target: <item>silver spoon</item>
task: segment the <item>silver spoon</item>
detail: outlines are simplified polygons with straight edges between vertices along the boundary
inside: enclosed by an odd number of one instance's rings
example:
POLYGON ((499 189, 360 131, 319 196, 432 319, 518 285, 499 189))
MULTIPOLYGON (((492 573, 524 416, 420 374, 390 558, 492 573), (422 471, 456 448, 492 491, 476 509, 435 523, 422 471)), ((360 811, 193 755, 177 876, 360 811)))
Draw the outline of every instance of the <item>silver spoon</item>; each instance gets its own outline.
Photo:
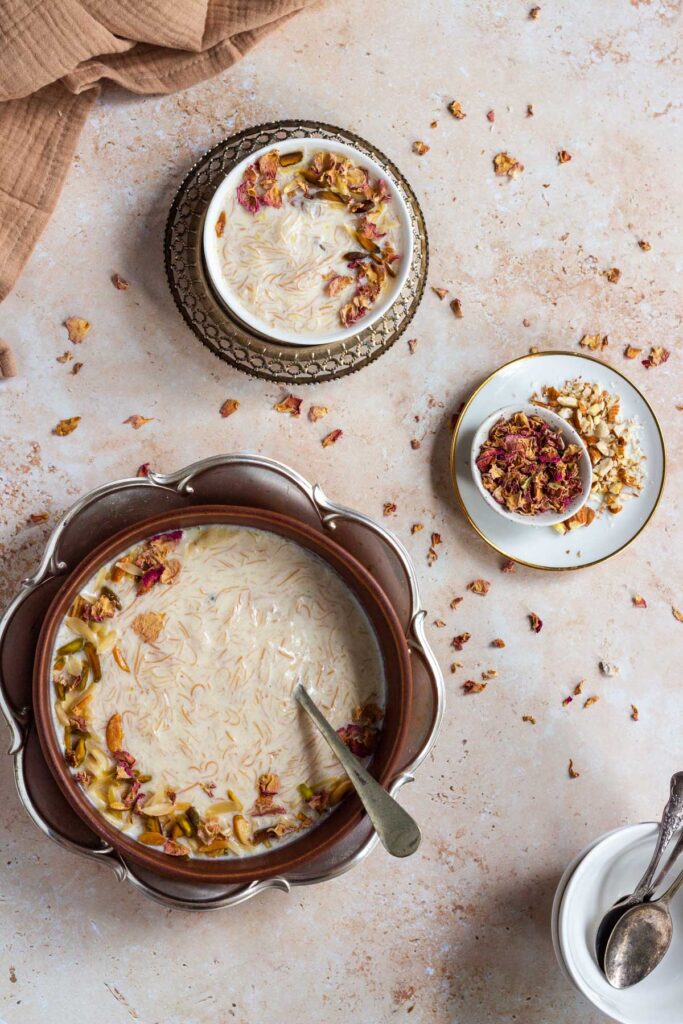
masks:
POLYGON ((683 872, 681 872, 666 892, 657 900, 641 903, 628 909, 616 924, 608 941, 605 956, 605 974, 609 982, 614 988, 623 989, 639 983, 655 969, 668 951, 673 933, 673 924, 668 905, 683 884, 683 872))
POLYGON ((653 891, 653 878, 662 853, 675 833, 683 823, 683 772, 677 772, 671 778, 669 799, 666 804, 660 821, 657 844, 643 876, 632 894, 621 897, 603 917, 597 929, 595 944, 596 955, 599 966, 604 970, 606 948, 613 930, 620 919, 629 909, 645 900, 653 891))
POLYGON ((416 822, 388 792, 373 778, 356 757, 343 742, 317 706, 304 686, 298 684, 294 691, 294 697, 312 719, 344 768, 382 843, 389 853, 397 857, 408 857, 416 851, 421 841, 421 832, 416 822))

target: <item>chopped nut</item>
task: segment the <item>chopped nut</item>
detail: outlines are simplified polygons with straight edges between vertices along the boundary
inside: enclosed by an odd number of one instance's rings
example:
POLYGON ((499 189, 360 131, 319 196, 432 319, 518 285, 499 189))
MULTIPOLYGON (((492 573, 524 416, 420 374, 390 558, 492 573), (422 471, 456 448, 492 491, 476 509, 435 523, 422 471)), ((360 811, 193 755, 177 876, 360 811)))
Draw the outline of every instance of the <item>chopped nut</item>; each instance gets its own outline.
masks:
POLYGON ((588 708, 598 702, 600 698, 594 695, 587 698, 584 703, 583 707, 588 708))
POLYGON ((448 106, 449 111, 455 119, 460 120, 464 119, 467 115, 463 112, 461 104, 457 101, 453 100, 448 106))
POLYGON ((303 400, 289 393, 283 400, 275 404, 274 408, 278 413, 289 414, 296 417, 300 416, 300 408, 303 400))
POLYGON ((392 502, 385 502, 383 506, 383 515, 386 517, 393 515, 397 511, 397 507, 396 503, 392 502))
POLYGON ((557 154, 557 159, 558 163, 563 164, 571 161, 572 157, 570 153, 564 149, 560 149, 557 154))
POLYGON ((138 614, 132 622, 132 628, 134 633, 145 643, 153 643, 157 641, 164 626, 166 617, 166 613, 154 612, 149 611, 138 614))
POLYGON ((573 692, 577 696, 582 693, 584 684, 585 684, 585 680, 581 679, 576 685, 573 692))
POLYGON ((129 416, 126 420, 122 421, 124 425, 129 424, 136 430, 140 429, 144 425, 153 419, 136 414, 129 416))
POLYGON ((117 290, 121 290, 124 291, 129 289, 129 283, 122 276, 117 273, 114 273, 111 278, 112 283, 117 290))
POLYGON ((629 359, 634 359, 638 357, 643 350, 629 345, 624 349, 624 356, 629 359))
POLYGON ((69 340, 75 344, 80 344, 84 339, 91 327, 91 323, 81 317, 69 317, 63 322, 67 330, 69 340))
POLYGON ((425 524, 419 523, 415 523, 411 525, 410 531, 412 535, 423 530, 425 524))
POLYGON ((336 443, 343 435, 342 429, 338 428, 330 432, 322 439, 321 443, 323 448, 330 446, 336 443))
POLYGON ((536 633, 540 633, 543 626, 543 622, 535 612, 531 612, 528 616, 530 624, 530 629, 536 633))
POLYGON ((491 646, 498 648, 504 648, 506 645, 504 640, 500 638, 496 638, 491 642, 491 646))
POLYGON ((489 581, 482 579, 476 579, 467 584, 467 590, 477 595, 484 596, 488 593, 491 585, 489 581))
POLYGON ((221 417, 226 418, 235 413, 239 407, 240 403, 238 400, 230 398, 225 400, 222 404, 219 410, 221 417))
POLYGON ((533 715, 525 714, 526 715, 522 715, 522 720, 523 722, 527 722, 533 725, 537 724, 536 723, 536 719, 533 715))
POLYGON ((683 614, 680 610, 673 606, 672 607, 672 613, 675 619, 680 622, 683 622, 683 614))
POLYGON ((486 688, 487 684, 486 682, 477 682, 473 680, 468 680, 462 683, 462 688, 466 694, 477 693, 482 692, 486 688))
POLYGON ((621 274, 621 270, 615 267, 613 267, 603 271, 603 276, 605 276, 609 283, 616 284, 620 280, 621 274))
POLYGON ((580 773, 574 768, 574 764, 572 759, 569 759, 568 768, 568 774, 571 779, 575 779, 579 777, 580 773))
POLYGON ((308 412, 308 419, 312 422, 316 422, 325 417, 329 411, 328 407, 320 405, 310 405, 308 412))
POLYGON ((464 644, 468 642, 471 638, 471 634, 467 632, 461 634, 454 637, 451 642, 451 646, 456 650, 459 651, 463 649, 464 644))
POLYGON ((632 597, 632 602, 634 607, 641 608, 647 608, 647 601, 641 594, 637 594, 632 597))
POLYGON ((420 140, 413 142, 413 151, 418 155, 425 155, 430 150, 430 146, 420 140))
POLYGON ((437 287, 432 286, 432 290, 438 297, 442 301, 448 293, 448 289, 437 287))
POLYGON ((646 359, 641 361, 643 366, 646 368, 656 367, 666 362, 670 356, 670 351, 661 346, 652 346, 649 354, 646 359))
POLYGON ((463 318, 463 314, 462 310, 461 299, 456 298, 451 301, 450 306, 453 313, 456 318, 463 318))
POLYGON ((650 242, 643 240, 638 241, 639 248, 643 251, 651 251, 652 247, 650 242))
POLYGON ((494 168, 496 176, 506 176, 510 178, 515 178, 524 171, 524 166, 507 152, 503 151, 494 156, 493 161, 494 168))
POLYGON ((81 418, 80 416, 76 416, 61 420, 53 429, 53 434, 60 436, 65 436, 73 432, 79 425, 81 418))
POLYGON ((122 718, 119 713, 116 713, 108 720, 105 733, 107 745, 111 753, 116 753, 122 750, 123 744, 123 733, 122 718))

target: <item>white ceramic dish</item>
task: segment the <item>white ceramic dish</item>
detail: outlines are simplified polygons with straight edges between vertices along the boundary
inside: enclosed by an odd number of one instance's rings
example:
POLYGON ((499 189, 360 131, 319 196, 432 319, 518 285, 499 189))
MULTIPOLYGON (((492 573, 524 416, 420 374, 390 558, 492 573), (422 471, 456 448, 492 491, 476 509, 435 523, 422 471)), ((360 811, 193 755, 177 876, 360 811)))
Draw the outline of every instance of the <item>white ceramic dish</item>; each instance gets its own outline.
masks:
POLYGON ((592 468, 587 448, 576 430, 556 413, 540 408, 529 403, 520 403, 498 409, 486 418, 475 433, 472 442, 470 459, 472 475, 478 490, 488 505, 500 515, 512 522, 534 527, 549 526, 563 521, 576 513, 588 500, 592 475, 592 468), (539 417, 553 429, 560 432, 566 443, 577 445, 581 450, 580 472, 582 487, 581 491, 567 509, 562 512, 544 512, 534 516, 524 515, 510 511, 498 503, 483 485, 481 474, 476 465, 476 460, 482 445, 488 438, 491 428, 501 419, 508 419, 518 412, 539 417))
POLYGON ((212 285, 224 305, 240 320, 252 330, 270 339, 288 344, 306 346, 330 344, 354 337, 360 329, 365 330, 385 314, 401 292, 409 272, 412 254, 412 235, 410 217, 405 201, 392 178, 379 164, 351 145, 314 137, 303 137, 288 140, 279 147, 283 153, 302 148, 306 155, 323 150, 346 156, 368 171, 373 178, 381 178, 386 181, 391 198, 392 207, 401 226, 401 240, 400 259, 394 266, 396 273, 385 293, 357 324, 321 333, 304 335, 291 331, 274 331, 268 323, 258 317, 243 304, 224 278, 220 265, 219 244, 214 228, 219 215, 225 208, 227 197, 240 183, 245 169, 258 160, 260 156, 274 149, 271 144, 251 153, 231 170, 219 185, 208 207, 204 221, 202 241, 205 264, 212 285))
POLYGON ((535 568, 551 570, 568 570, 596 564, 615 554, 633 541, 648 523, 660 499, 665 476, 665 454, 663 438, 656 418, 646 399, 623 374, 602 362, 581 354, 561 352, 548 352, 521 357, 500 367, 475 390, 463 408, 453 435, 451 458, 451 473, 456 495, 468 521, 487 543, 505 557, 535 568), (639 440, 647 460, 644 486, 639 496, 624 499, 622 512, 616 516, 605 512, 590 525, 561 535, 551 528, 532 531, 499 515, 483 498, 474 482, 470 461, 473 437, 483 420, 502 407, 516 403, 522 405, 545 384, 557 384, 578 377, 596 382, 620 397, 624 418, 637 418, 640 428, 639 440))
POLYGON ((651 975, 638 985, 624 990, 612 989, 600 970, 594 954, 594 939, 599 922, 606 911, 621 896, 633 890, 647 865, 655 844, 657 827, 654 822, 620 828, 600 838, 582 857, 566 884, 557 915, 557 950, 561 964, 575 985, 594 1006, 621 1024, 681 1024, 683 1017, 683 901, 674 900, 670 907, 674 924, 674 937, 668 954, 651 975))

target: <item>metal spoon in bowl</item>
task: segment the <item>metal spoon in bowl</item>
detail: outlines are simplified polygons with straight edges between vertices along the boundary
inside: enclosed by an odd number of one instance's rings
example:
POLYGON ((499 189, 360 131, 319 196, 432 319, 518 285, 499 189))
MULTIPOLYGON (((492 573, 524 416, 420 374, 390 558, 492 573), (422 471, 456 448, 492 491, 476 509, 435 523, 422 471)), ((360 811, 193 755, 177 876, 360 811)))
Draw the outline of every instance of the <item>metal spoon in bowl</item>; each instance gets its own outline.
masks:
POLYGON ((630 907, 623 915, 614 928, 607 944, 604 967, 607 980, 614 988, 623 989, 639 983, 657 967, 669 949, 673 932, 673 924, 668 905, 683 884, 683 872, 681 872, 669 888, 659 899, 630 907))
POLYGON ((683 823, 683 772, 677 772, 671 778, 669 799, 664 809, 660 823, 657 843, 648 867, 633 893, 622 897, 604 915, 597 929, 595 944, 596 957, 600 967, 605 971, 605 955, 608 943, 613 930, 621 918, 629 909, 645 900, 653 891, 653 878, 662 853, 675 833, 683 823))
POLYGON ((345 770, 382 843, 389 853, 397 857, 408 857, 416 851, 421 841, 421 832, 416 822, 388 792, 373 778, 356 757, 342 741, 315 703, 304 686, 298 683, 294 691, 294 697, 309 715, 328 743, 345 770))

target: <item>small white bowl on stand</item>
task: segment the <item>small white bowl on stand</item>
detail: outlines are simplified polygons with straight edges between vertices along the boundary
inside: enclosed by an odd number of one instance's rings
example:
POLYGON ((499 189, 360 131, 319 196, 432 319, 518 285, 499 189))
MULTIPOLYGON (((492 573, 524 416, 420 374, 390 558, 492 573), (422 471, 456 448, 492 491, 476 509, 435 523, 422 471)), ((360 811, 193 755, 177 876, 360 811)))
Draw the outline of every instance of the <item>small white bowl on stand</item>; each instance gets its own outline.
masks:
POLYGON ((474 435, 471 447, 471 470, 476 487, 488 505, 503 517, 518 524, 537 527, 542 526, 548 527, 562 522, 578 512, 589 499, 592 476, 592 467, 587 448, 577 431, 569 423, 556 413, 530 403, 524 403, 502 407, 491 414, 481 423, 474 435), (579 469, 582 488, 580 492, 566 509, 560 512, 549 511, 531 515, 524 515, 507 509, 495 500, 492 494, 484 487, 476 461, 482 446, 487 439, 492 428, 501 419, 508 420, 515 414, 521 412, 528 416, 534 415, 541 419, 553 430, 560 433, 567 445, 574 444, 582 450, 579 469))

